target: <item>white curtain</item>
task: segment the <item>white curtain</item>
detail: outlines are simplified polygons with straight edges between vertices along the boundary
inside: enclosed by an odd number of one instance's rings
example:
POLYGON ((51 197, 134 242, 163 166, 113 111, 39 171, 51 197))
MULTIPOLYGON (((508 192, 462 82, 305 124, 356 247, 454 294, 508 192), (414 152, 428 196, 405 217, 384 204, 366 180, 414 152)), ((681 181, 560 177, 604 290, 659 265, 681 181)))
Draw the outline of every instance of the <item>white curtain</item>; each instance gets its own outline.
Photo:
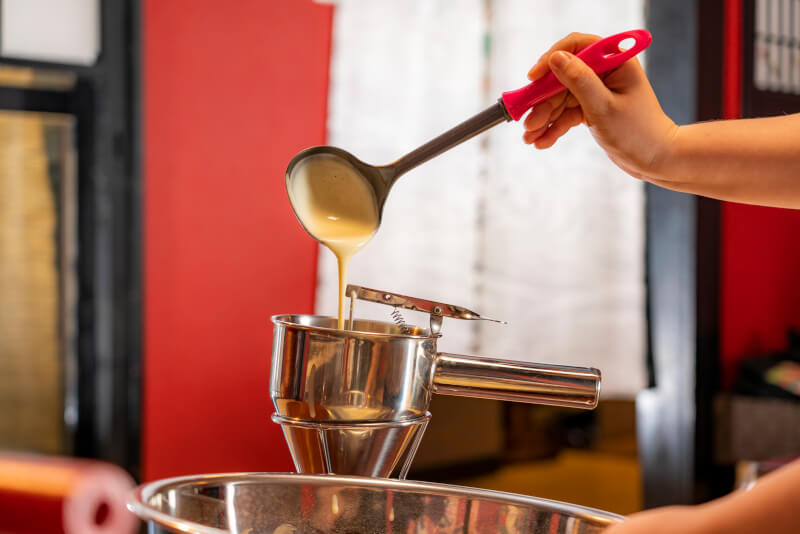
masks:
MULTIPOLYGON (((532 361, 595 366, 603 370, 605 397, 632 398, 645 384, 644 195, 642 185, 615 168, 583 128, 577 128, 550 150, 540 152, 522 143, 520 124, 503 124, 416 169, 398 181, 387 202, 380 231, 351 264, 350 282, 465 306, 485 315, 509 321, 508 325, 445 320, 440 350, 532 361)), ((526 70, 555 40, 574 30, 606 35, 643 26, 643 0, 618 0, 614 2, 503 0, 339 0, 335 6, 329 114, 329 143, 347 149, 368 163, 386 164, 494 102, 502 92, 526 84, 526 70)), ((336 314, 336 262, 329 250, 320 251, 317 312, 336 314)), ((389 320, 390 308, 358 302, 357 315, 389 320)), ((425 319, 406 313, 409 321, 419 323, 425 319)))

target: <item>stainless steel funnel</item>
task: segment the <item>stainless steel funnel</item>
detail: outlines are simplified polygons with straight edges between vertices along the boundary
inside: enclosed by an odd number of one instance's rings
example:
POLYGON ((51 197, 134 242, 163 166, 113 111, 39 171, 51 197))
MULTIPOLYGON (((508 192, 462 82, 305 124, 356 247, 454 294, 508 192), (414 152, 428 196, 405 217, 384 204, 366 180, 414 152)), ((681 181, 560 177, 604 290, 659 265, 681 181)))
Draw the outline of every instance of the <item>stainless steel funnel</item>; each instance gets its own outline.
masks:
POLYGON ((308 421, 353 422, 388 421, 418 417, 427 413, 432 393, 486 398, 589 409, 597 405, 601 376, 597 369, 500 360, 490 358, 439 353, 435 345, 440 335, 418 327, 402 327, 389 323, 355 319, 350 330, 337 330, 337 318, 311 315, 280 315, 273 317, 274 333, 270 393, 277 413, 283 417, 308 421))
POLYGON ((272 420, 281 425, 296 468, 299 473, 326 474, 334 473, 374 477, 394 477, 405 479, 430 417, 430 413, 420 417, 395 421, 360 423, 321 422, 294 420, 273 414, 272 420))
POLYGON ((405 476, 429 417, 428 408, 432 393, 477 397, 581 408, 594 408, 598 400, 601 373, 596 369, 549 365, 440 353, 436 347, 444 316, 472 320, 484 319, 476 313, 461 307, 348 285, 348 293, 354 301, 358 298, 429 313, 431 326, 427 329, 409 325, 394 313, 399 324, 353 319, 352 308, 347 330, 337 329, 337 318, 311 315, 281 315, 273 317, 274 333, 270 392, 276 412, 272 419, 281 424, 297 470, 303 473, 330 473, 387 477, 400 466, 400 478, 405 476))

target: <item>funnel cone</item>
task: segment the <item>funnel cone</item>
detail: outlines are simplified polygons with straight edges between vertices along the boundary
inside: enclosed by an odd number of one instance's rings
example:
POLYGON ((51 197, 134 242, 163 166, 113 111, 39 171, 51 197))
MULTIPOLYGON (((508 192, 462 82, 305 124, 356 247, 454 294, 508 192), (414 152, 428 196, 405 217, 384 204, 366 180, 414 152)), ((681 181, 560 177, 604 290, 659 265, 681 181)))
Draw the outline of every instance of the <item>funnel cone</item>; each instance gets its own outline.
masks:
POLYGON ((430 417, 430 412, 420 417, 395 421, 356 423, 343 423, 308 421, 289 419, 276 414, 272 414, 272 420, 281 425, 296 468, 299 473, 354 475, 372 477, 394 477, 405 478, 430 417))

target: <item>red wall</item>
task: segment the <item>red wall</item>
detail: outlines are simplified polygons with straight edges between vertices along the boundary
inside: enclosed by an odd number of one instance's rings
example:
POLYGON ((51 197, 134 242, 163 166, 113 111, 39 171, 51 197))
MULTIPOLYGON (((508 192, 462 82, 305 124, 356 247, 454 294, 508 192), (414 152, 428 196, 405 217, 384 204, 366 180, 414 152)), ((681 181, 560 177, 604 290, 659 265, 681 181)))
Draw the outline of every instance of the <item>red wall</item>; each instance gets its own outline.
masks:
MULTIPOLYGON (((791 327, 800 328, 800 210, 789 210, 722 203, 721 314, 721 355, 724 385, 732 386, 737 364, 743 357, 786 348, 787 329, 791 327)), ((725 0, 725 42, 723 112, 726 119, 740 118, 742 70, 741 42, 742 6, 741 0, 725 0)))
POLYGON ((143 479, 191 473, 251 470, 291 470, 291 462, 279 428, 267 418, 273 409, 268 394, 272 313, 312 313, 317 247, 294 220, 284 189, 284 168, 294 153, 307 146, 324 143, 332 7, 301 0, 145 0, 143 10, 144 51, 145 265, 145 337, 143 407, 143 479))
POLYGON ((748 206, 724 202, 722 213, 722 263, 721 350, 724 383, 729 386, 733 383, 737 364, 743 357, 786 348, 787 329, 791 327, 800 328, 800 211, 748 206))

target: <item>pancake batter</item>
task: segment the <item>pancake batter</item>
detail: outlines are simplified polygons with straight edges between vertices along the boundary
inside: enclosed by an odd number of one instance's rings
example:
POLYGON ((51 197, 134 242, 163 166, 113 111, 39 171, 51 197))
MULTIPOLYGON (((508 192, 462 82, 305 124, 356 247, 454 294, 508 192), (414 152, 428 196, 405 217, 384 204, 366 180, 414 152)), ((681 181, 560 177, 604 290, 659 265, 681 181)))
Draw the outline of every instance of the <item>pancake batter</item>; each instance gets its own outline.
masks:
POLYGON ((339 285, 338 329, 344 329, 345 291, 348 264, 353 254, 365 246, 377 230, 379 223, 378 211, 372 188, 363 176, 347 162, 329 155, 322 154, 305 158, 293 171, 288 192, 293 207, 298 218, 309 233, 334 253, 338 263, 339 285))

